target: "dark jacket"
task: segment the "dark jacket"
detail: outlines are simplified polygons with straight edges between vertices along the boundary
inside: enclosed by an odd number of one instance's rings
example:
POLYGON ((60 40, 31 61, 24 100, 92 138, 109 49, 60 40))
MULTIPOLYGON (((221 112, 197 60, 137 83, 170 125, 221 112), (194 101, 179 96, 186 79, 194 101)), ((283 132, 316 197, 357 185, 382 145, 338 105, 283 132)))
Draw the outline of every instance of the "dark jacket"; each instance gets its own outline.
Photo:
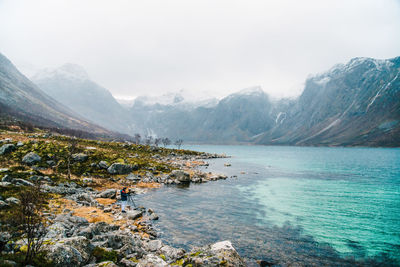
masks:
POLYGON ((127 201, 128 197, 128 193, 124 190, 119 191, 121 192, 121 201, 127 201))

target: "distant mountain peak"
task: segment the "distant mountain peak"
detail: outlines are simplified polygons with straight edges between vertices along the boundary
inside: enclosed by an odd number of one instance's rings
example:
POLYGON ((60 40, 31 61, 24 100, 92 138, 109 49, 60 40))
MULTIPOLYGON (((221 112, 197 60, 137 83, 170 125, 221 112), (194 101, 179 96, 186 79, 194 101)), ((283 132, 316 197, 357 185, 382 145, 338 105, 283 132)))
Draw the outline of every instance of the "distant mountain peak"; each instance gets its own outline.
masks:
POLYGON ((246 95, 262 94, 266 94, 265 93, 261 87, 262 86, 252 86, 254 87, 249 87, 241 90, 238 92, 237 93, 237 94, 246 95))
POLYGON ((71 63, 67 63, 58 68, 47 68, 40 71, 35 75, 31 78, 36 81, 39 80, 46 79, 54 77, 62 78, 70 80, 82 80, 80 81, 88 80, 90 79, 88 74, 85 69, 81 66, 76 64, 71 63))

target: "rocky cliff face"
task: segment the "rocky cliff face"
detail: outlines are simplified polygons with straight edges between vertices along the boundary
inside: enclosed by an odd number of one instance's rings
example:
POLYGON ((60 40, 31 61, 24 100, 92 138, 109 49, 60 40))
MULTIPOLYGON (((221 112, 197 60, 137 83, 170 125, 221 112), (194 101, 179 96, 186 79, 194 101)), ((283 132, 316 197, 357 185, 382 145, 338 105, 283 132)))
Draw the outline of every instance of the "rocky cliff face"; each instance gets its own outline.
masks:
POLYGON ((15 67, 7 58, 0 54, 0 116, 19 120, 40 126, 56 128, 67 128, 102 134, 111 134, 111 132, 105 129, 95 125, 85 120, 73 111, 47 95, 28 79, 18 71, 15 67))
POLYGON ((32 79, 36 85, 40 88, 47 94, 66 106, 70 108, 84 118, 108 129, 128 134, 132 134, 133 132, 129 117, 126 115, 126 111, 114 98, 108 90, 91 81, 85 70, 80 66, 73 64, 65 64, 59 68, 51 70, 47 69, 36 74, 32 79))
POLYGON ((350 145, 373 146, 400 146, 400 57, 388 60, 377 60, 369 58, 354 58, 346 65, 337 65, 327 72, 309 78, 302 94, 291 108, 281 111, 281 118, 277 120, 276 125, 269 131, 264 134, 256 141, 260 144, 320 145, 350 145))
POLYGON ((258 87, 246 89, 231 95, 219 101, 204 101, 197 103, 185 104, 184 100, 179 101, 179 104, 166 104, 154 103, 150 105, 146 104, 139 100, 135 102, 130 111, 135 123, 139 128, 146 129, 148 134, 155 134, 159 136, 167 136, 171 138, 182 138, 187 141, 215 143, 229 143, 246 142, 251 141, 252 137, 256 135, 264 132, 273 126, 274 111, 273 106, 267 94, 258 87))

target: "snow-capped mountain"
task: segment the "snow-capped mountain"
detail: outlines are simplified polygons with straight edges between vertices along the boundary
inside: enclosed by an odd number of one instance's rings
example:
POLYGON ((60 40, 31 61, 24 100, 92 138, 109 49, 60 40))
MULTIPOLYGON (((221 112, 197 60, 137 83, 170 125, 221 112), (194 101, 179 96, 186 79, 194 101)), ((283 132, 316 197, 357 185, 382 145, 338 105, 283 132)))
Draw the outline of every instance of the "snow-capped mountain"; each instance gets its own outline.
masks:
POLYGON ((157 96, 139 96, 133 101, 133 105, 148 106, 177 106, 183 108, 194 108, 202 106, 205 107, 215 106, 218 102, 217 98, 210 97, 210 94, 205 92, 199 92, 193 93, 187 90, 182 90, 175 92, 170 92, 157 96))
POLYGON ((258 142, 264 144, 324 145, 363 145, 396 146, 400 145, 400 57, 387 60, 380 60, 369 58, 354 58, 346 64, 339 64, 324 73, 309 77, 302 94, 291 108, 285 111, 285 116, 283 121, 279 118, 279 124, 259 138, 258 142))

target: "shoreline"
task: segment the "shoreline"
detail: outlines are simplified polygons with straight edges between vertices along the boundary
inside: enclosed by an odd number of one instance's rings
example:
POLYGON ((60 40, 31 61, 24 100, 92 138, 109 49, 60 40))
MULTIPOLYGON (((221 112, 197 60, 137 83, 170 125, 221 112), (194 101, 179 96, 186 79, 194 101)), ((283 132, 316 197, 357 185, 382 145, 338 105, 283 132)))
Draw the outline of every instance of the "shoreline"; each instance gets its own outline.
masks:
MULTIPOLYGON (((45 251, 47 251, 47 260, 56 266, 74 265, 81 266, 211 266, 219 265, 226 266, 245 266, 244 262, 230 242, 226 240, 198 248, 193 248, 190 252, 163 244, 153 226, 153 221, 158 219, 156 212, 145 207, 137 207, 122 214, 118 203, 119 191, 123 186, 131 187, 136 194, 146 193, 150 189, 168 185, 176 185, 194 183, 200 183, 229 178, 225 175, 202 172, 196 167, 209 165, 204 160, 215 158, 226 158, 226 155, 222 155, 167 149, 168 155, 164 153, 166 149, 148 146, 152 160, 157 163, 156 167, 147 167, 144 172, 130 164, 114 162, 92 162, 89 166, 93 169, 107 170, 109 177, 96 175, 74 175, 67 181, 54 181, 54 168, 45 168, 37 164, 28 165, 25 169, 32 169, 30 177, 25 179, 12 177, 20 175, 7 166, 0 166, 2 180, 1 184, 2 192, 16 186, 33 186, 33 179, 40 183, 42 190, 52 195, 48 207, 48 211, 44 213, 49 223, 48 231, 45 238, 45 251), (166 166, 171 166, 170 172, 158 171, 166 166)), ((64 136, 58 137, 47 134, 33 134, 0 133, 1 145, 13 145, 15 149, 6 154, 11 155, 16 153, 29 143, 29 148, 53 144, 70 138, 64 136)), ((73 164, 80 165, 91 160, 92 155, 96 159, 95 151, 106 149, 108 144, 104 142, 84 140, 92 145, 85 147, 84 152, 76 153, 73 164)), ((17 254, 24 250, 24 240, 20 239, 8 242, 4 252, 11 255, 17 254)), ((135 144, 113 142, 108 145, 130 149, 135 144)), ((140 160, 140 154, 128 156, 140 160)), ((5 199, 4 203, 12 207, 5 199)))

